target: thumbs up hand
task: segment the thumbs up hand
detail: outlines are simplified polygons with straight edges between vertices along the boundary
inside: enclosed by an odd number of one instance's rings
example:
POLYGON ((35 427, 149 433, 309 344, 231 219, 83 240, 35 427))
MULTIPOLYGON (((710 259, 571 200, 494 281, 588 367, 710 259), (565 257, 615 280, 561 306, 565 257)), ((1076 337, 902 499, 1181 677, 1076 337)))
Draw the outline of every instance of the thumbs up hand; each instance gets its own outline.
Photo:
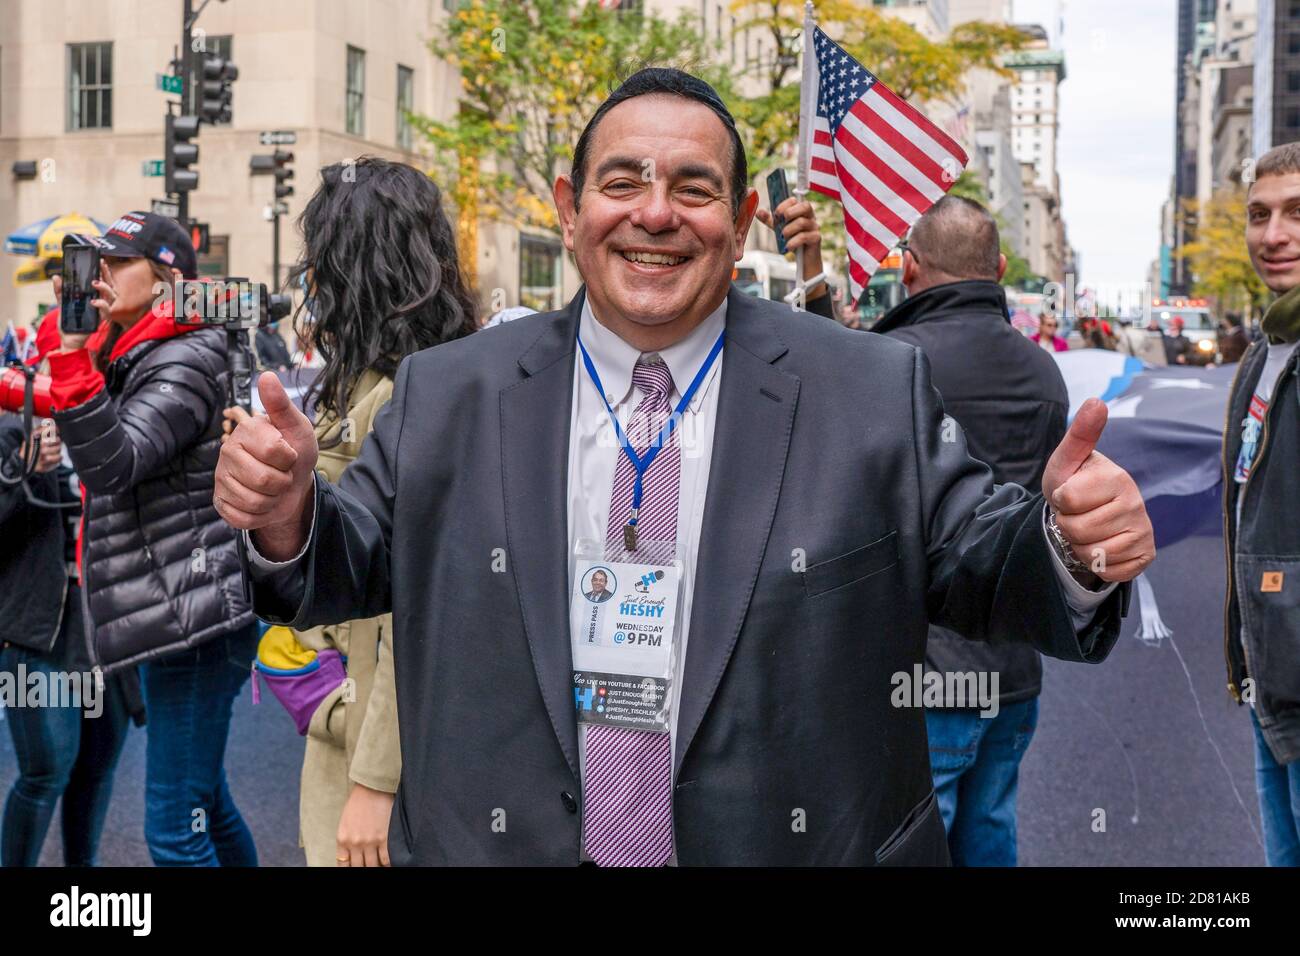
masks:
POLYGON ((314 469, 319 451, 311 421, 292 403, 276 375, 265 371, 258 380, 259 394, 267 413, 253 417, 242 409, 227 410, 226 417, 236 423, 232 432, 224 436, 215 474, 213 505, 226 522, 236 529, 253 531, 257 550, 270 560, 289 560, 302 549, 310 529, 314 469))
POLYGON ((1056 513, 1058 526, 1071 545, 1075 556, 1106 582, 1122 582, 1132 580, 1155 560, 1154 532, 1140 492, 1130 474, 1094 449, 1107 422, 1107 406, 1095 397, 1082 405, 1063 441, 1052 454, 1044 472, 1042 488, 1049 507, 1056 513))

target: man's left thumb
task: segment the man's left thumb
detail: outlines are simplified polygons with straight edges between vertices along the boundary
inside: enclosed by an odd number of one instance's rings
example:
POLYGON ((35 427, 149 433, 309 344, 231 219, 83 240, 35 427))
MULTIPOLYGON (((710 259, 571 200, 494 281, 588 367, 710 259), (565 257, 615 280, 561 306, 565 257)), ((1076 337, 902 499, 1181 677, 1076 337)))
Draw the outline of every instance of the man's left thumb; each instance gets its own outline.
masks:
POLYGON ((1090 398, 1081 406, 1065 437, 1053 453, 1046 466, 1043 479, 1043 493, 1049 500, 1058 487, 1075 474, 1093 452, 1107 423, 1108 411, 1106 404, 1097 398, 1090 398))

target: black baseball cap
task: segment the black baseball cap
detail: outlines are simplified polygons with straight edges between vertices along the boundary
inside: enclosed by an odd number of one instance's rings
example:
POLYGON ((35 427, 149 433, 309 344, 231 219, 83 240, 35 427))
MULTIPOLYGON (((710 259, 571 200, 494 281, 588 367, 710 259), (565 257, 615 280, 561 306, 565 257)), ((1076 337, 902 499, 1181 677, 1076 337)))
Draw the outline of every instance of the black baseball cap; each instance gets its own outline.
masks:
POLYGON ((185 279, 197 279, 197 257, 188 233, 180 224, 170 218, 140 211, 133 211, 125 214, 110 225, 102 236, 77 235, 76 240, 98 247, 103 256, 119 258, 142 257, 180 271, 185 279))

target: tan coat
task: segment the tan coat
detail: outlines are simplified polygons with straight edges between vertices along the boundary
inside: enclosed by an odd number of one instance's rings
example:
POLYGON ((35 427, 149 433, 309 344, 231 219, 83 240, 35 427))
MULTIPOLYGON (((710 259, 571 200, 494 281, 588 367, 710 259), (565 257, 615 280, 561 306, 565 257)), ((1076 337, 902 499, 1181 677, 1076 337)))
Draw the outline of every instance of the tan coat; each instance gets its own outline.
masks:
MULTIPOLYGON (((388 793, 396 792, 401 769, 391 639, 391 615, 294 632, 301 645, 321 650, 333 647, 347 657, 348 682, 324 699, 313 716, 308 730, 301 782, 300 813, 300 840, 310 866, 336 866, 336 834, 342 811, 353 782, 388 793)), ((378 411, 391 399, 393 381, 370 370, 357 382, 345 421, 322 417, 315 430, 322 446, 316 471, 324 478, 335 483, 357 455, 378 411)))

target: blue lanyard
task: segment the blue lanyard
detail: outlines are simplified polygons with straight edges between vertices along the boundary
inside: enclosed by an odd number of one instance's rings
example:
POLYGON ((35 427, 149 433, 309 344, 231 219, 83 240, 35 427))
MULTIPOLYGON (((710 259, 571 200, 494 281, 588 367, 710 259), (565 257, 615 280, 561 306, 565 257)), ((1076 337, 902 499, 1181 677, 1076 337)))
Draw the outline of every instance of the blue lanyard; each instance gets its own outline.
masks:
POLYGON ((587 351, 578 337, 578 343, 587 372, 606 407, 622 449, 631 463, 635 471, 631 512, 628 522, 629 527, 636 527, 643 491, 643 478, 657 454, 670 439, 675 425, 716 360, 723 347, 725 336, 725 328, 721 333, 672 414, 643 456, 638 456, 627 438, 607 397, 597 371, 587 351))

